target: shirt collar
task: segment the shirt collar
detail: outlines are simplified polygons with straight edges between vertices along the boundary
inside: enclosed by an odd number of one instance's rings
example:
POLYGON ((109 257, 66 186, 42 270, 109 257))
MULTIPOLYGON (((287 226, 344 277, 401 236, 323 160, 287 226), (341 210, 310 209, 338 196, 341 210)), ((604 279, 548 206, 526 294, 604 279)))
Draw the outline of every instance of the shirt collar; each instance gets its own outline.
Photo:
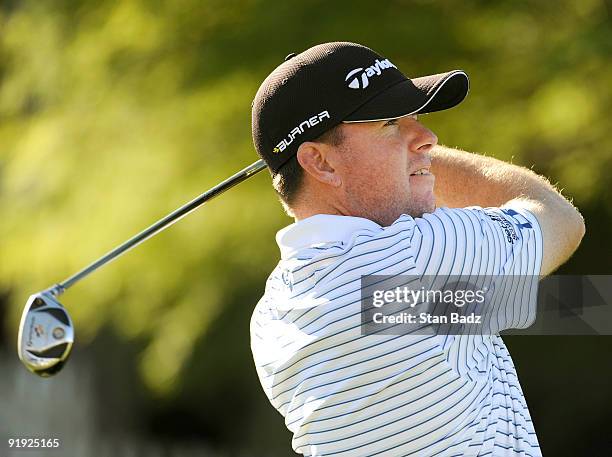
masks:
POLYGON ((318 214, 294 223, 280 230, 276 235, 276 240, 281 252, 281 258, 286 259, 290 257, 300 250, 317 244, 342 241, 347 241, 353 233, 363 230, 368 230, 377 231, 381 229, 380 225, 368 219, 358 217, 322 214, 318 214))

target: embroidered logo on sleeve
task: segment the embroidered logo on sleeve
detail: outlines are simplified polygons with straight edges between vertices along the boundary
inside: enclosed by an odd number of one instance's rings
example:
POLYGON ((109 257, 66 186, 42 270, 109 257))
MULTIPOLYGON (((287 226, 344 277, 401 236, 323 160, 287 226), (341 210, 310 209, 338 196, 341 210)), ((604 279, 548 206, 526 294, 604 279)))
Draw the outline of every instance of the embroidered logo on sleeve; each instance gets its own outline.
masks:
POLYGON ((519 239, 515 230, 514 225, 502 216, 498 214, 491 212, 485 211, 485 214, 493 221, 498 223, 503 230, 506 236, 507 241, 512 244, 519 239))
POLYGON ((514 219, 519 229, 529 228, 529 229, 533 228, 531 223, 523 216, 513 209, 508 208, 506 209, 502 209, 502 213, 503 212, 514 219), (518 219, 522 219, 526 222, 522 222, 518 219))

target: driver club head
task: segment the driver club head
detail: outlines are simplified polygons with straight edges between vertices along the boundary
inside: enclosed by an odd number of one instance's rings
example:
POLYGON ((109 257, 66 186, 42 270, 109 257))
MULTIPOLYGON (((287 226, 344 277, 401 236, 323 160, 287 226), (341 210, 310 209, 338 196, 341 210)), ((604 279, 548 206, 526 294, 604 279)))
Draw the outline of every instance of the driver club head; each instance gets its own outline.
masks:
POLYGON ((74 340, 74 328, 69 314, 50 291, 43 291, 30 296, 23 311, 19 329, 18 342, 18 353, 21 360, 30 371, 40 376, 47 377, 57 373, 63 366, 70 355, 74 340))

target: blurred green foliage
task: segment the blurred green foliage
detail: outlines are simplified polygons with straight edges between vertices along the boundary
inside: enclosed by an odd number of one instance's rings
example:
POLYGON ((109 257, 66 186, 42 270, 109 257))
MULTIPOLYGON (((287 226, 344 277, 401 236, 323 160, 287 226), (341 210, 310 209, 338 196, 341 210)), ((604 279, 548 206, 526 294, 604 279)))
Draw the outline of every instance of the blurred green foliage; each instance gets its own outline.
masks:
MULTIPOLYGON (((610 252, 612 141, 609 131, 612 111, 612 35, 609 0, 508 1, 456 0, 437 2, 426 0, 353 1, 209 0, 100 0, 12 1, 0 3, 0 287, 10 293, 6 331, 14 342, 21 309, 28 295, 69 275, 178 206, 256 159, 250 136, 250 104, 260 82, 287 54, 324 41, 347 40, 363 43, 386 55, 411 77, 462 67, 471 77, 471 94, 459 108, 423 118, 444 143, 533 167, 566 190, 586 217, 588 233, 582 248, 564 270, 579 273, 610 273, 611 255, 602 255, 603 245, 610 252)), ((110 327, 120 338, 138 345, 138 374, 151 393, 164 399, 184 389, 197 396, 204 376, 212 393, 244 377, 244 389, 259 390, 248 358, 248 318, 279 255, 272 236, 290 221, 282 212, 266 176, 260 175, 228 193, 71 290, 62 300, 74 317, 79 345, 92 341, 103 327, 110 327)))

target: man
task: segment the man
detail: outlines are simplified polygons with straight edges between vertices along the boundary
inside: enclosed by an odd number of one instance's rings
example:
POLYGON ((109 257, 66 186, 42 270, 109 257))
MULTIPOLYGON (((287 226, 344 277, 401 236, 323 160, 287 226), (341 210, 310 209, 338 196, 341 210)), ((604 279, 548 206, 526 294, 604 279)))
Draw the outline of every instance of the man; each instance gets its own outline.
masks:
MULTIPOLYGON (((510 356, 499 335, 399 334, 363 334, 361 327, 361 279, 370 275, 411 275, 443 278, 452 275, 503 275, 546 276, 567 260, 579 244, 585 230, 581 215, 548 181, 529 170, 491 158, 438 146, 437 136, 419 122, 417 115, 450 108, 462 102, 468 91, 468 75, 459 71, 410 80, 389 60, 358 44, 337 42, 319 45, 286 59, 262 84, 253 102, 253 138, 259 154, 266 162, 284 207, 297 221, 277 234, 281 257, 251 318, 252 352, 263 389, 293 435, 293 450, 307 456, 541 455, 534 427, 510 356)), ((534 306, 507 306, 497 314, 503 317, 498 329, 524 327, 533 321, 534 306)))

